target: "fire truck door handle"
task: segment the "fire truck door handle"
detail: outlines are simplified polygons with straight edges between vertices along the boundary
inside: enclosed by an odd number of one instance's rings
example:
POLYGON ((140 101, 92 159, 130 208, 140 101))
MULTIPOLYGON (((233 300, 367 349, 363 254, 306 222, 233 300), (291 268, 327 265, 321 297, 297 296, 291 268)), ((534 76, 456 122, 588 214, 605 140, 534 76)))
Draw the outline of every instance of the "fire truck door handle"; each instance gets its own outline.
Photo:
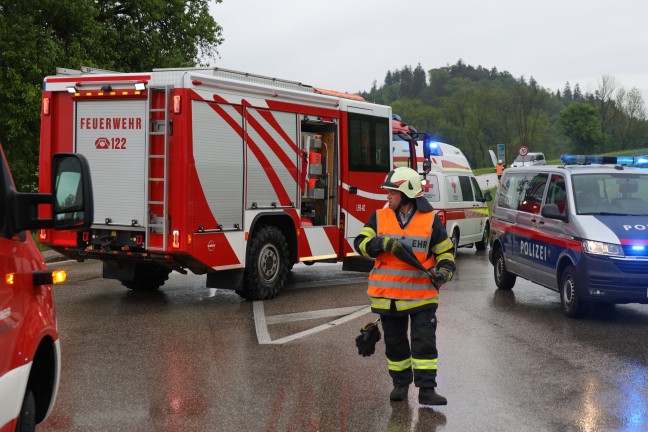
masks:
POLYGON ((357 187, 350 186, 349 189, 349 194, 357 194, 357 187))

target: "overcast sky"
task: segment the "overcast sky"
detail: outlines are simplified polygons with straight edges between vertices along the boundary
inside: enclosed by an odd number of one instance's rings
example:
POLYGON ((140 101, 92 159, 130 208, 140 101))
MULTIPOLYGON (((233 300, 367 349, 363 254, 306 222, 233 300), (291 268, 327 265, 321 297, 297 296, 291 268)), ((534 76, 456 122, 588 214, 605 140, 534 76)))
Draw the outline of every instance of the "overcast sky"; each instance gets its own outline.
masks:
POLYGON ((573 88, 577 82, 583 92, 595 90, 603 75, 613 76, 618 86, 628 89, 635 87, 642 91, 644 100, 648 100, 648 3, 643 0, 490 0, 391 0, 224 0, 211 9, 216 22, 223 27, 224 42, 219 48, 220 57, 215 66, 296 81, 322 88, 350 92, 370 89, 374 79, 381 85, 388 70, 399 70, 407 64, 414 68, 419 62, 425 70, 454 64, 461 58, 465 64, 507 71, 517 78, 533 76, 540 85, 552 91, 563 89, 567 80, 573 88))

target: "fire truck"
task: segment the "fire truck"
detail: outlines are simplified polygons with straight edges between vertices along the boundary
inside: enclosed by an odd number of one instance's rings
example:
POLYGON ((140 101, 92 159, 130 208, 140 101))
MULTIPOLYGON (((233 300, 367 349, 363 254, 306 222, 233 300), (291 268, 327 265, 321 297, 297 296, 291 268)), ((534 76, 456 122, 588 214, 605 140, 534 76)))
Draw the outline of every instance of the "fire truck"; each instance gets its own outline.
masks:
MULTIPOLYGON (((155 290, 164 284, 171 272, 205 274, 207 287, 233 289, 246 300, 272 299, 279 294, 294 263, 345 262, 344 269, 354 269, 353 240, 373 211, 384 206, 386 196, 379 186, 393 166, 392 130, 406 140, 408 127, 392 116, 391 107, 367 102, 359 96, 317 88, 296 82, 217 68, 188 68, 158 69, 142 73, 121 73, 85 68, 81 70, 58 69, 56 75, 46 77, 43 83, 40 163, 42 180, 50 177, 50 157, 59 151, 83 154, 90 164, 93 181, 94 220, 90 229, 76 233, 40 230, 39 241, 75 260, 97 259, 103 261, 103 277, 118 280, 131 290, 155 290)), ((41 180, 40 192, 48 192, 49 184, 41 180)), ((411 155, 417 142, 410 140, 411 155)), ((406 162, 415 167, 414 157, 406 162)))

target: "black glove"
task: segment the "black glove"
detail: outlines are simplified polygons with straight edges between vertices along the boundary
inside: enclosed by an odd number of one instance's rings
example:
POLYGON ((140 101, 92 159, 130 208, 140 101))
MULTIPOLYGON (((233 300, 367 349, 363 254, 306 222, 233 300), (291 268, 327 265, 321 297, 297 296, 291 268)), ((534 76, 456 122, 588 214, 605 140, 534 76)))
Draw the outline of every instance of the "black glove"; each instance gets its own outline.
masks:
POLYGON ((431 281, 438 290, 443 284, 452 279, 452 272, 446 268, 442 267, 435 272, 433 272, 433 278, 431 278, 431 281))
POLYGON ((389 253, 394 254, 402 250, 403 248, 402 244, 396 239, 394 239, 388 236, 382 237, 381 247, 383 251, 389 253))
POLYGON ((366 325, 360 330, 361 334, 355 338, 356 346, 358 349, 358 354, 364 357, 372 355, 375 351, 375 346, 377 342, 381 339, 381 334, 377 325, 374 321, 366 325))

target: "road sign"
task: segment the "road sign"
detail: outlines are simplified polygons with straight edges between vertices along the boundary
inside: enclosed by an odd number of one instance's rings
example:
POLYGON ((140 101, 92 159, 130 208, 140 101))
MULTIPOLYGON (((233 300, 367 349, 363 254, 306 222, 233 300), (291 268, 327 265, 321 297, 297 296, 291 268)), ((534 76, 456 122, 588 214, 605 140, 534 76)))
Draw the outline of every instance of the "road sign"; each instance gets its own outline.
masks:
POLYGON ((499 144, 497 144, 497 159, 504 161, 504 164, 506 160, 505 147, 506 147, 505 144, 501 143, 499 144))
POLYGON ((529 151, 528 147, 524 146, 521 146, 518 151, 518 154, 523 157, 527 155, 529 151))

